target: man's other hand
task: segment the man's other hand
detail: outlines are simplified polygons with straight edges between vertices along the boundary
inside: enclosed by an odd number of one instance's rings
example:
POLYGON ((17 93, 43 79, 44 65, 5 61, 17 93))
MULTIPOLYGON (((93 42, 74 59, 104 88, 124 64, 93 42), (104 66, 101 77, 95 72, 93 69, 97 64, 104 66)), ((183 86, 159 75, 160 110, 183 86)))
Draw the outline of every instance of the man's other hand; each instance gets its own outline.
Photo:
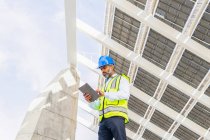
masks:
POLYGON ((100 91, 102 90, 96 89, 96 91, 99 95, 100 96, 104 96, 104 92, 100 91))

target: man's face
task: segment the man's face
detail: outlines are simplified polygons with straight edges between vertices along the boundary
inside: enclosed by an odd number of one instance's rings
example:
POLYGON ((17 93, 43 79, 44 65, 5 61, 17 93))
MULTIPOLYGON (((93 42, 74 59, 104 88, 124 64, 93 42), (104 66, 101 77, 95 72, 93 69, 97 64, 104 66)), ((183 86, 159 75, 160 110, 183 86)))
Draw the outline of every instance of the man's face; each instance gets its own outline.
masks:
POLYGON ((113 72, 114 66, 112 65, 106 65, 102 67, 100 67, 102 73, 104 77, 109 78, 110 77, 112 72, 113 72))

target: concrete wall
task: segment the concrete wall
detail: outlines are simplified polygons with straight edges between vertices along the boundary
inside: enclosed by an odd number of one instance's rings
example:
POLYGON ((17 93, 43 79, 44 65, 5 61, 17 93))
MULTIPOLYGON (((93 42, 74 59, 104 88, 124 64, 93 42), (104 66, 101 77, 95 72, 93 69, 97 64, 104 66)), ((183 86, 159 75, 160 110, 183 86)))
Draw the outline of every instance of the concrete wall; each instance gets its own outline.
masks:
POLYGON ((78 98, 78 94, 79 78, 76 72, 70 69, 66 69, 57 75, 56 77, 42 93, 35 99, 33 101, 29 107, 24 120, 19 131, 17 135, 16 140, 74 140, 75 138, 77 112, 78 98))

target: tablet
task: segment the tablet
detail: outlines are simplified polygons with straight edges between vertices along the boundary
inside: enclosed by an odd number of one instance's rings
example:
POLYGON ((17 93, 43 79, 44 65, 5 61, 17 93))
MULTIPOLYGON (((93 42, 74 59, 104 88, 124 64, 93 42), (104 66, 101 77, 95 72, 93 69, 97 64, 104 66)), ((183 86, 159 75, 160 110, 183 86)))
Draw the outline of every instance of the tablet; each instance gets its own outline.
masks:
POLYGON ((87 83, 86 83, 80 87, 79 86, 79 90, 83 93, 87 93, 91 95, 91 97, 90 101, 92 102, 98 99, 99 98, 99 94, 87 83))

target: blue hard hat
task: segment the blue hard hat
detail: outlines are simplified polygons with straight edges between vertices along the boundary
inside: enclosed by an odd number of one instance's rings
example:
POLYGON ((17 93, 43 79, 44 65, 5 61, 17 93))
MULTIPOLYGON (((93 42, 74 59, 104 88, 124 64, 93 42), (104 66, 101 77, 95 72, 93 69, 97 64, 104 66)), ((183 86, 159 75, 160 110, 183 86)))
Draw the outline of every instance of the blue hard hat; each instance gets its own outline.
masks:
POLYGON ((107 56, 101 56, 99 59, 98 64, 98 68, 102 67, 106 65, 115 65, 115 63, 113 59, 111 57, 107 56))

